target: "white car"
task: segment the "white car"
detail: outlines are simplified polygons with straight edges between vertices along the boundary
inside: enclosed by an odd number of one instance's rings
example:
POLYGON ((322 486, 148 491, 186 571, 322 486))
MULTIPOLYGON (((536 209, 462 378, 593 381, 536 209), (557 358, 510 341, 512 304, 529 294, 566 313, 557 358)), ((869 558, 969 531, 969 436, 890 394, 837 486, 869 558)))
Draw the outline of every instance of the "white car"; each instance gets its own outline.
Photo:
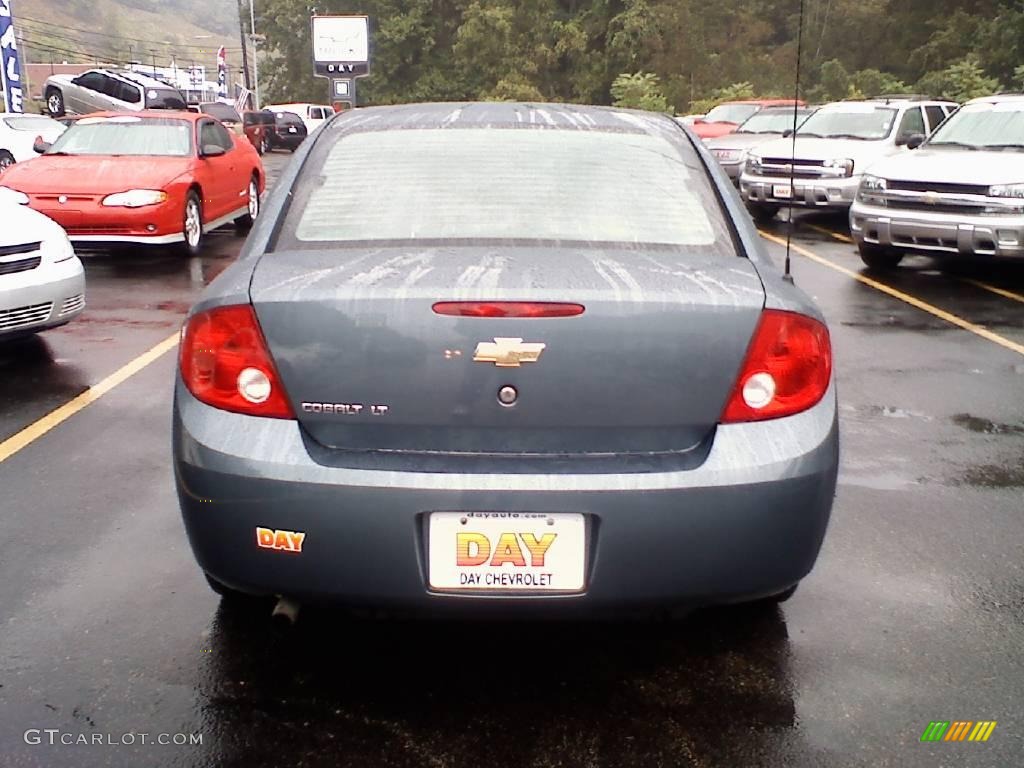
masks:
POLYGON ((0 269, 0 341, 64 325, 80 314, 85 306, 85 281, 83 267, 63 229, 51 219, 21 203, 18 194, 0 189, 0 269))
POLYGON ((308 103, 290 103, 286 104, 266 105, 261 109, 275 113, 282 112, 289 112, 297 115, 303 121, 309 135, 324 122, 335 114, 334 110, 331 106, 308 103))
POLYGON ((0 113, 0 173, 15 163, 27 160, 36 156, 33 148, 36 138, 42 138, 45 142, 52 143, 65 130, 65 126, 57 121, 42 115, 11 113, 0 113))
POLYGON ((914 136, 927 137, 957 107, 955 103, 907 98, 894 98, 865 101, 834 102, 821 107, 798 128, 795 144, 790 136, 765 143, 748 153, 740 179, 740 193, 755 221, 770 220, 782 206, 790 205, 807 208, 847 210, 852 204, 864 171, 883 158, 907 151, 907 145, 914 136))

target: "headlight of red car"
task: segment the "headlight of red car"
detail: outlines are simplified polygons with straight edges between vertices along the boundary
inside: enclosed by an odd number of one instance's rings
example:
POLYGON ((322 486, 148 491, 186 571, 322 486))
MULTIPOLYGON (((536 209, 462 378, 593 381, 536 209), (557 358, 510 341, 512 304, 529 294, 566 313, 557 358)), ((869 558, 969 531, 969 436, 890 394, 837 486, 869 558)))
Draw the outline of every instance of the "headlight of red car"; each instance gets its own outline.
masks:
POLYGON ((135 208, 164 203, 168 198, 167 192, 159 190, 136 189, 110 195, 103 199, 102 204, 109 207, 122 207, 135 208))

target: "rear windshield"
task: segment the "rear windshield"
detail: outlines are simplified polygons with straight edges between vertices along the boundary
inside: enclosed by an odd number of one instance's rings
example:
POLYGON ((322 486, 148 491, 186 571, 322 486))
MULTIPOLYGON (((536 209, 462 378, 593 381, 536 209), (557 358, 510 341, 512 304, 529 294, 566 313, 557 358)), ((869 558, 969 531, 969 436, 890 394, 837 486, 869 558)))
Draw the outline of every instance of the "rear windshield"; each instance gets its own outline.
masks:
POLYGON ((362 241, 459 240, 570 241, 677 246, 732 246, 719 205, 699 160, 690 147, 655 135, 590 131, 490 128, 486 129, 413 129, 351 133, 337 140, 320 140, 296 185, 296 192, 280 241, 285 248, 362 241))
POLYGON ((187 107, 186 103, 179 91, 171 89, 150 88, 146 90, 146 107, 150 109, 158 109, 185 110, 187 107))
POLYGON ((208 103, 200 105, 201 111, 223 122, 241 122, 241 118, 233 107, 228 104, 216 103, 208 103))
POLYGON ((83 117, 70 127, 55 141, 46 154, 155 156, 190 156, 192 147, 192 122, 184 120, 128 117, 119 116, 108 118, 83 117))
POLYGON ((288 112, 278 112, 273 114, 277 123, 283 125, 304 125, 302 119, 296 114, 288 112))

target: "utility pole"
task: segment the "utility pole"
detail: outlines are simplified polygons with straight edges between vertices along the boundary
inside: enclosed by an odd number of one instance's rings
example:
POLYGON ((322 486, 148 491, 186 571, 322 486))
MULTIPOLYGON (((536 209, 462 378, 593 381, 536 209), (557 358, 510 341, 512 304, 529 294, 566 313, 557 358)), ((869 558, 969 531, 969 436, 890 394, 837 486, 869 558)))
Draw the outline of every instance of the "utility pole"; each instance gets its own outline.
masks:
POLYGON ((251 89, 251 85, 247 50, 246 37, 244 27, 243 17, 242 0, 237 0, 237 4, 241 43, 242 47, 242 59, 243 79, 244 85, 246 89, 251 89))
POLYGON ((249 0, 250 10, 250 35, 253 47, 253 63, 254 85, 254 109, 259 109, 260 99, 257 46, 257 39, 255 29, 255 15, 254 4, 255 0, 249 0))

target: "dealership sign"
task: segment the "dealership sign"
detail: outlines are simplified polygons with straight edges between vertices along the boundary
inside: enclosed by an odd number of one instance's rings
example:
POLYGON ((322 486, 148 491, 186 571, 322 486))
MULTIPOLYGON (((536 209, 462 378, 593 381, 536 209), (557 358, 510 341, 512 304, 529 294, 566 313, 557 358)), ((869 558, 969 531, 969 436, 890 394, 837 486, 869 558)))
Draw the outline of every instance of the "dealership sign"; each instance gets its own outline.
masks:
POLYGON ((10 0, 0 0, 0 90, 2 90, 4 110, 8 112, 23 112, 24 91, 14 26, 10 4, 10 0))
POLYGON ((355 78, 369 74, 369 47, 368 16, 358 16, 316 15, 312 17, 312 33, 314 72, 316 76, 331 78, 355 78))

